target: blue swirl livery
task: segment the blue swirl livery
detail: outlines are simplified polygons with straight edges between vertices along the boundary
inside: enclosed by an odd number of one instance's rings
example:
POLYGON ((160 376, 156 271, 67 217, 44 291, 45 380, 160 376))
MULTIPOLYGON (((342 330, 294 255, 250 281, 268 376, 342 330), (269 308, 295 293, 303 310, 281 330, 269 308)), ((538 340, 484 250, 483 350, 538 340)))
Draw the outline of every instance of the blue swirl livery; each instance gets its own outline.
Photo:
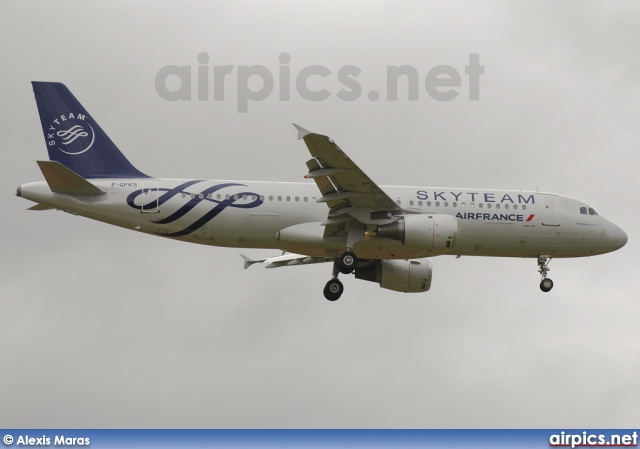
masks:
POLYGON ((227 198, 219 200, 213 198, 213 193, 228 187, 246 187, 245 185, 236 183, 224 183, 208 187, 198 193, 188 192, 184 189, 206 181, 200 180, 192 180, 171 188, 157 188, 158 193, 165 192, 152 201, 138 205, 134 204, 137 197, 145 194, 145 189, 140 189, 133 192, 127 197, 127 203, 130 207, 140 210, 149 209, 154 205, 161 206, 178 195, 184 194, 189 198, 187 202, 177 210, 165 218, 151 221, 161 225, 175 222, 183 217, 201 203, 209 203, 213 206, 204 214, 180 231, 161 235, 169 237, 179 237, 188 235, 212 220, 228 207, 247 209, 259 207, 263 202, 256 193, 245 191, 235 193, 227 198), (255 199, 249 203, 238 203, 246 197, 255 199))

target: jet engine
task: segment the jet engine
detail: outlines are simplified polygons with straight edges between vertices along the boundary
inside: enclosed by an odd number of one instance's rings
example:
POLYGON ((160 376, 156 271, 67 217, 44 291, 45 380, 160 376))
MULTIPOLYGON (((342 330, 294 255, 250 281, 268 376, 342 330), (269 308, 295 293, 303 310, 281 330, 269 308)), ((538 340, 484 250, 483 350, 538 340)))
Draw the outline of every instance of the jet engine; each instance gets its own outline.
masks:
POLYGON ((429 251, 449 251, 454 247, 458 232, 458 218, 444 214, 417 214, 415 215, 404 215, 397 221, 393 223, 379 226, 377 236, 401 241, 406 246, 429 251))
POLYGON ((383 288, 400 292, 424 292, 430 289, 432 277, 432 265, 430 260, 426 259, 421 260, 377 260, 366 266, 356 268, 355 273, 355 278, 378 283, 382 289, 383 288))

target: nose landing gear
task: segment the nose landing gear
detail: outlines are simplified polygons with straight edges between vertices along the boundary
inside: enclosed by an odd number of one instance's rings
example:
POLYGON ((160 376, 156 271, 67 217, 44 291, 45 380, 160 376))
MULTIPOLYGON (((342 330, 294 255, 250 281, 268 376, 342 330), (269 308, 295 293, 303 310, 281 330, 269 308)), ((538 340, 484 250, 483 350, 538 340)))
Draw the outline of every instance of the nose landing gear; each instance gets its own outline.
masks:
POLYGON ((547 277, 547 273, 551 270, 548 266, 551 260, 550 258, 544 255, 538 256, 538 271, 541 275, 542 279, 540 283, 540 289, 544 292, 549 292, 553 287, 553 281, 547 277))

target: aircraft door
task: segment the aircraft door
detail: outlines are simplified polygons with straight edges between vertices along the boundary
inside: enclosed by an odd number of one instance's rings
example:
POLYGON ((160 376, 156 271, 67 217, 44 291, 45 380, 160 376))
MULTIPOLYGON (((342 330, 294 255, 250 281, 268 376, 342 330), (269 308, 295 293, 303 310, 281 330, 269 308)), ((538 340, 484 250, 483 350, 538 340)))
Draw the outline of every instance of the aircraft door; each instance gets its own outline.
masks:
POLYGON ((144 181, 143 184, 142 206, 141 211, 143 213, 159 213, 159 206, 158 202, 159 192, 159 181, 144 181))
POLYGON ((560 224, 559 218, 558 203, 557 197, 552 195, 543 195, 543 208, 544 206, 542 225, 549 226, 559 226, 560 224))

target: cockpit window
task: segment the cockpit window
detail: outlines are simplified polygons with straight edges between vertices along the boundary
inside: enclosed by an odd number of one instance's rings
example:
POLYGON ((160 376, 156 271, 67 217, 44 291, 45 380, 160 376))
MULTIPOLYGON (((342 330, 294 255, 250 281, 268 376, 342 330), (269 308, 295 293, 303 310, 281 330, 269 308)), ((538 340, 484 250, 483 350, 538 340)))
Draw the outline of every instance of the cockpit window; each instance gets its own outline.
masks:
POLYGON ((595 209, 588 207, 590 208, 584 207, 580 207, 580 214, 587 215, 599 215, 595 209))

